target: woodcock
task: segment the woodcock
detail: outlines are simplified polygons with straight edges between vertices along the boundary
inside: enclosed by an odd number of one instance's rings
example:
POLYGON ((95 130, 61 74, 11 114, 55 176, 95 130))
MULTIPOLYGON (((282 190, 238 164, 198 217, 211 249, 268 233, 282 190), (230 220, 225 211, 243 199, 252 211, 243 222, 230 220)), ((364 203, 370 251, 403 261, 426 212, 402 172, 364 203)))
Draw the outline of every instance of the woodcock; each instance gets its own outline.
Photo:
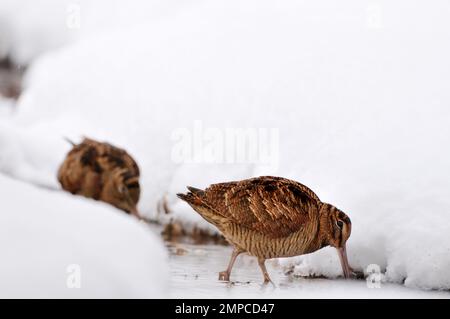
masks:
POLYGON ((332 205, 322 202, 313 191, 298 182, 278 177, 265 176, 239 181, 214 184, 204 190, 188 187, 189 193, 177 195, 185 201, 208 222, 216 226, 234 247, 230 262, 227 269, 219 274, 219 280, 229 281, 230 274, 234 263, 238 255, 245 252, 258 258, 258 262, 264 277, 264 284, 271 281, 265 266, 265 259, 294 256, 311 253, 327 246, 335 247, 338 251, 345 278, 350 277, 351 269, 347 260, 346 243, 351 233, 351 221, 347 215, 332 205))
POLYGON ((140 196, 139 171, 138 166, 132 157, 124 150, 106 143, 99 142, 86 138, 79 144, 75 144, 71 142, 73 146, 72 150, 68 153, 58 172, 58 179, 63 189, 72 193, 106 202, 135 216, 140 218, 137 208, 137 204, 140 196))

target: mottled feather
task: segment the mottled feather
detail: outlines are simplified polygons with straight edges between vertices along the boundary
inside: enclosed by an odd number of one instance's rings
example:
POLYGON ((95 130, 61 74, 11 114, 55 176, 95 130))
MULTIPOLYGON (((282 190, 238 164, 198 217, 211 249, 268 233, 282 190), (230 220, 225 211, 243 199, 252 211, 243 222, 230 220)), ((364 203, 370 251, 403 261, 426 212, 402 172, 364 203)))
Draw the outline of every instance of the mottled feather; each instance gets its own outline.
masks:
POLYGON ((212 185, 203 191, 193 187, 188 187, 190 193, 177 195, 189 204, 206 220, 216 226, 234 247, 233 253, 228 267, 225 271, 219 273, 219 279, 228 281, 235 259, 240 253, 245 252, 258 258, 258 263, 263 273, 265 283, 269 282, 270 278, 264 263, 266 259, 282 257, 288 257, 311 253, 328 245, 338 248, 345 277, 350 277, 350 269, 346 255, 345 244, 351 233, 351 221, 344 213, 332 205, 321 202, 318 196, 306 186, 298 182, 278 177, 264 176, 245 180, 212 185))
POLYGON ((128 212, 131 208, 126 199, 120 194, 119 190, 122 184, 128 191, 127 193, 135 206, 139 202, 140 190, 139 180, 140 172, 137 164, 133 158, 124 150, 107 143, 100 142, 86 138, 79 144, 73 144, 73 147, 64 160, 58 172, 58 179, 63 188, 73 194, 77 194, 98 200, 102 200, 128 212))
POLYGON ((191 192, 192 198, 197 206, 202 205, 210 209, 210 213, 219 215, 234 223, 249 229, 263 233, 269 237, 276 238, 287 236, 303 227, 311 219, 310 212, 317 211, 320 201, 317 195, 307 187, 297 182, 277 177, 266 176, 235 182, 214 184, 202 191, 191 192))

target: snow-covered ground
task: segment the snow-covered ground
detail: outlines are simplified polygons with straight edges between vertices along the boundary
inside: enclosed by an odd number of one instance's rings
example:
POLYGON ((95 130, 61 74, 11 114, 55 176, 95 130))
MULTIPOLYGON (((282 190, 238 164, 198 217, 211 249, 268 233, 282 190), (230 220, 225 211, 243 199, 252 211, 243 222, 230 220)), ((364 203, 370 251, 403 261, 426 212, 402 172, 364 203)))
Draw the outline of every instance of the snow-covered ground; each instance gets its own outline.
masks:
MULTIPOLYGON (((58 188, 55 171, 70 146, 62 140, 64 136, 75 140, 84 135, 122 146, 135 156, 142 170, 143 195, 139 207, 146 216, 166 222, 173 218, 213 230, 188 207, 173 196, 187 185, 204 187, 211 183, 272 173, 295 179, 311 187, 323 201, 333 203, 352 218, 353 232, 348 244, 349 259, 354 269, 365 270, 371 264, 377 264, 384 274, 383 280, 426 289, 450 289, 450 238, 447 233, 450 222, 450 152, 446 146, 450 144, 450 90, 450 49, 449 2, 395 1, 300 2, 292 0, 277 4, 272 1, 193 1, 186 5, 173 3, 164 10, 114 27, 107 21, 101 29, 82 27, 77 32, 86 32, 74 42, 62 35, 58 51, 44 44, 45 53, 17 54, 16 60, 33 61, 26 75, 24 90, 13 115, 0 121, 0 172, 49 188, 58 188), (226 137, 227 128, 239 135, 239 129, 249 129, 261 139, 270 154, 240 163, 235 159, 228 162, 208 151, 226 137), (173 214, 160 216, 156 211, 157 203, 167 193, 173 214), (174 152, 180 145, 192 153, 180 157, 174 152), (264 140, 264 132, 269 132, 269 138, 264 140)), ((297 274, 312 274, 333 277, 341 273, 333 249, 324 249, 316 254, 280 261, 283 266, 297 274)), ((82 2, 80 8, 91 13, 85 18, 104 16, 82 2)), ((231 150, 239 152, 236 141, 231 139, 231 150)), ((133 0, 129 10, 140 6, 133 0)), ((9 47, 27 49, 19 43, 9 47)))
POLYGON ((12 115, 14 104, 15 104, 13 100, 11 99, 4 98, 0 96, 0 117, 2 117, 2 118, 7 116, 12 115))
POLYGON ((41 189, 0 175, 1 202, 0 217, 0 249, 1 253, 0 274, 0 298, 160 298, 166 296, 168 289, 167 255, 160 238, 149 232, 146 226, 117 210, 105 204, 59 192, 41 189))
POLYGON ((191 4, 198 0, 113 0, 6 0, 2 0, 0 4, 0 59, 8 54, 16 64, 28 64, 41 55, 50 50, 56 50, 81 39, 126 28, 147 21, 157 20, 191 4))

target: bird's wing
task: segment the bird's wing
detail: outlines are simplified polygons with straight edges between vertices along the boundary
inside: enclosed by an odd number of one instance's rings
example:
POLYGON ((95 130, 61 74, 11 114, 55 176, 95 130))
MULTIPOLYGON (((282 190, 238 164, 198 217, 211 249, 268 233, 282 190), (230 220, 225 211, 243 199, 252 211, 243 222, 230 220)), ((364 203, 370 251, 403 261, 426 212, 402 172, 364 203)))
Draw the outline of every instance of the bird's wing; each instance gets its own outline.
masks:
POLYGON ((64 189, 74 193, 81 193, 89 197, 97 198, 102 194, 105 180, 105 176, 116 179, 115 185, 123 184, 127 187, 133 200, 137 203, 140 195, 139 174, 140 174, 138 166, 132 157, 126 151, 106 143, 99 142, 86 138, 81 143, 74 146, 67 156, 58 173, 58 178, 64 189))
POLYGON ((90 148, 95 150, 95 155, 94 168, 98 165, 100 171, 109 176, 115 180, 115 185, 124 185, 128 190, 133 202, 138 203, 140 196, 140 186, 139 181, 140 171, 138 166, 134 159, 124 150, 107 143, 102 143, 87 139, 82 142, 90 148))
POLYGON ((64 189, 72 193, 82 194, 89 197, 97 198, 99 195, 101 186, 100 169, 96 161, 97 154, 93 148, 80 144, 73 147, 66 157, 58 172, 58 179, 64 189))
POLYGON ((137 164, 133 158, 124 150, 107 143, 103 143, 99 142, 86 138, 85 138, 81 145, 84 145, 86 149, 94 150, 95 156, 95 160, 100 166, 104 171, 111 171, 116 168, 124 168, 128 170, 131 175, 139 177, 140 173, 139 168, 137 164))
POLYGON ((274 238, 284 237, 301 229, 310 219, 312 214, 316 212, 320 201, 316 194, 305 186, 297 182, 277 177, 261 177, 237 182, 215 184, 206 189, 204 195, 205 200, 222 215, 231 221, 252 230, 258 231, 274 238))

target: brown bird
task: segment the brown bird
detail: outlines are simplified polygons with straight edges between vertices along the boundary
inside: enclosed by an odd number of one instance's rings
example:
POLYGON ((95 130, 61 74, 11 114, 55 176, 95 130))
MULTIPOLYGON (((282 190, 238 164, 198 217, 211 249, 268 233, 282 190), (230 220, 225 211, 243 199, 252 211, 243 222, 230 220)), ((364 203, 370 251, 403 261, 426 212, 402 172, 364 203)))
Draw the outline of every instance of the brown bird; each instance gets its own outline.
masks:
POLYGON ((179 198, 185 201, 207 221, 217 227, 234 248, 228 267, 225 271, 219 273, 219 280, 229 281, 230 274, 234 263, 238 255, 245 252, 258 258, 258 262, 264 277, 264 283, 271 281, 265 266, 265 259, 294 256, 311 253, 327 246, 335 247, 338 251, 344 275, 347 279, 351 272, 346 253, 346 244, 351 232, 351 222, 348 216, 332 205, 321 202, 317 195, 307 187, 295 181, 277 177, 265 176, 239 181, 214 184, 203 190, 187 187, 190 192, 186 194, 177 194, 179 198))
POLYGON ((76 144, 69 141, 73 146, 72 150, 68 153, 58 172, 58 179, 63 189, 72 193, 106 202, 139 218, 140 218, 137 208, 137 204, 140 196, 139 171, 138 166, 132 157, 124 150, 108 144, 85 138, 80 144, 76 144))

